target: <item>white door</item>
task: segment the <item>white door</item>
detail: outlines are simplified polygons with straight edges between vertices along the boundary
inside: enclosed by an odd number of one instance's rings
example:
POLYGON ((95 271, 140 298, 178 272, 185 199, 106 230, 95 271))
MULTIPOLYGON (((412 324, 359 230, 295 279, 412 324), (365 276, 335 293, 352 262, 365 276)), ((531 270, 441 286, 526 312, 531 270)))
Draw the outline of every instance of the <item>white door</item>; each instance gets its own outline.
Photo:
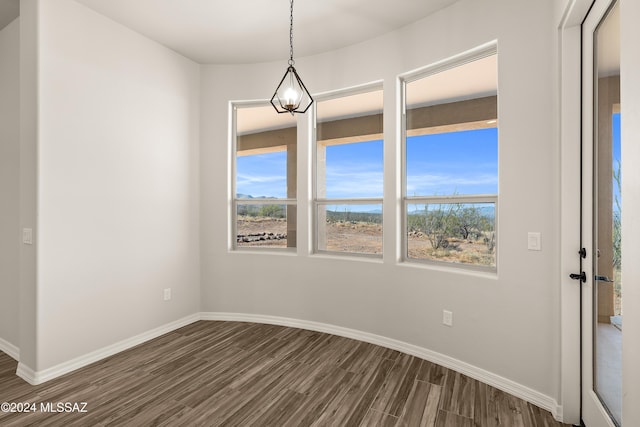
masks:
POLYGON ((583 24, 582 33, 583 82, 582 175, 582 244, 586 250, 583 265, 586 280, 583 284, 582 301, 582 407, 583 421, 587 427, 612 426, 621 425, 622 401, 622 326, 621 300, 622 292, 621 253, 620 129, 621 114, 620 101, 620 45, 619 6, 617 0, 596 0, 583 24))

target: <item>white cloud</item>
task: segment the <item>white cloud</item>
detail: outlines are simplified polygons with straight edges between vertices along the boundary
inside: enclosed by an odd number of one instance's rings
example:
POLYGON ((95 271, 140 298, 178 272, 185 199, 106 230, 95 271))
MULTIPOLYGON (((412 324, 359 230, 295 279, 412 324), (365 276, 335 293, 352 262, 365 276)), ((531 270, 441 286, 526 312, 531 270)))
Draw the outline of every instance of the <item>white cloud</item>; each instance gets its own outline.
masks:
POLYGON ((238 186, 241 185, 248 185, 275 182, 286 182, 286 176, 272 175, 256 175, 242 174, 238 174, 236 182, 238 186))
POLYGON ((383 189, 383 175, 381 171, 364 171, 360 172, 344 171, 337 171, 333 168, 328 172, 326 185, 327 191, 327 196, 331 198, 348 198, 369 197, 371 198, 382 197, 383 189))
POLYGON ((465 192, 464 187, 475 187, 493 188, 497 187, 498 181, 495 174, 479 174, 471 176, 465 176, 442 174, 427 174, 417 175, 413 174, 407 178, 407 194, 410 195, 416 194, 421 195, 446 194, 450 194, 457 190, 465 192))

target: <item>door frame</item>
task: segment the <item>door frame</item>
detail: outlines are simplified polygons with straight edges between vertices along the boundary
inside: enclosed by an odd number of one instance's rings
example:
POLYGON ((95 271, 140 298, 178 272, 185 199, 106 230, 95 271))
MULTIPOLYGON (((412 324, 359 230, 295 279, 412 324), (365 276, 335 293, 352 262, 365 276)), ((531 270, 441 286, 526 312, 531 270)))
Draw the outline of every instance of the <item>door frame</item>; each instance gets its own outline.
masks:
POLYGON ((567 0, 559 18, 558 31, 559 116, 560 166, 560 276, 559 280, 560 306, 560 385, 559 417, 564 423, 581 424, 581 363, 581 313, 582 288, 580 283, 569 278, 570 274, 579 272, 582 267, 578 253, 581 236, 581 224, 576 220, 581 214, 581 160, 582 116, 582 22, 589 12, 593 0, 567 0))
MULTIPOLYGON (((584 334, 591 334, 591 331, 582 331, 582 304, 583 294, 589 291, 581 282, 569 279, 569 274, 584 271, 591 271, 591 265, 583 265, 578 253, 582 239, 586 245, 592 236, 582 236, 582 223, 576 220, 581 217, 582 204, 590 204, 592 200, 582 200, 582 142, 583 132, 586 126, 583 122, 583 60, 583 51, 582 26, 596 0, 566 0, 563 6, 559 7, 558 18, 559 129, 560 153, 560 275, 559 283, 560 289, 560 398, 558 412, 562 421, 576 425, 582 425, 581 416, 583 412, 582 389, 588 387, 590 391, 592 384, 583 384, 583 375, 582 349, 584 334)), ((590 277, 588 283, 593 283, 590 277)))

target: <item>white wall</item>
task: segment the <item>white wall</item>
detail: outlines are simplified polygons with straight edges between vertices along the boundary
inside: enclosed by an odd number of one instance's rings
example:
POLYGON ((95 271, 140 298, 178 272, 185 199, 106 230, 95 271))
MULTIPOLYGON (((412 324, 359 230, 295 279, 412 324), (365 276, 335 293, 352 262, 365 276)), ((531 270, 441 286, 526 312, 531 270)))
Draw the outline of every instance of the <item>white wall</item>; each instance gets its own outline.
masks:
MULTIPOLYGON (((299 175, 298 256, 228 252, 227 228, 230 220, 228 109, 228 100, 269 99, 287 62, 248 65, 208 66, 203 68, 203 89, 201 161, 202 209, 202 296, 204 311, 281 316, 331 324, 377 334, 439 352, 516 382, 554 400, 559 400, 560 378, 559 213, 559 147, 555 116, 557 107, 556 82, 556 32, 552 2, 482 1, 464 0, 402 30, 341 50, 306 58, 297 58, 297 68, 310 91, 317 93, 383 79, 385 91, 385 257, 383 263, 308 255, 310 212, 308 144, 299 141, 299 175), (493 40, 498 39, 499 63, 499 210, 498 275, 470 274, 447 269, 398 264, 399 243, 397 238, 400 165, 395 79, 399 75, 493 40), (527 252, 527 234, 530 230, 542 232, 542 252, 527 252), (444 308, 454 311, 455 327, 441 326, 441 313, 444 308)), ((305 136, 306 125, 301 122, 299 136, 305 136)))
POLYGON ((37 58, 28 65, 36 68, 38 105, 37 136, 37 292, 24 298, 23 309, 35 310, 35 327, 23 332, 37 344, 23 357, 27 367, 37 372, 44 370, 195 313, 199 310, 199 152, 199 65, 70 0, 26 0, 31 7, 28 12, 40 24, 29 34, 37 39, 37 58), (163 288, 172 288, 172 301, 163 301, 163 288))
POLYGON ((19 214, 19 188, 20 130, 19 119, 20 97, 20 24, 18 18, 0 31, 0 342, 5 342, 16 348, 19 346, 19 300, 20 296, 19 275, 19 214))
POLYGON ((20 0, 20 227, 33 229, 36 245, 20 245, 20 366, 37 367, 37 324, 38 314, 37 264, 38 234, 37 221, 38 133, 39 113, 38 100, 39 85, 38 76, 38 25, 39 21, 38 10, 40 0, 20 0))

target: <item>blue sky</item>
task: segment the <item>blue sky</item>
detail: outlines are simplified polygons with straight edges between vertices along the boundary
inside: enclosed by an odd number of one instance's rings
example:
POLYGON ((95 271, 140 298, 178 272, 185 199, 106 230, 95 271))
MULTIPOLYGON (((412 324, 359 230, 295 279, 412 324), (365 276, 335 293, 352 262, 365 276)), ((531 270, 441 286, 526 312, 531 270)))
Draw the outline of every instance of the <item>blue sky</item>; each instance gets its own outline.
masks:
MULTIPOLYGON (((496 128, 410 137, 407 141, 407 196, 421 196, 463 194, 497 194, 498 180, 497 152, 498 148, 496 128)), ((327 198, 378 198, 383 196, 383 140, 328 146, 326 156, 326 178, 327 198)), ((237 193, 259 197, 286 197, 286 151, 274 153, 237 157, 237 193)))
POLYGON ((383 198, 383 140, 374 141, 330 146, 326 147, 326 198, 383 198))
MULTIPOLYGON (((617 171, 617 169, 621 160, 621 114, 616 112, 613 116, 612 132, 613 146, 613 172, 617 171)), ((620 193, 617 187, 617 185, 614 180, 613 187, 614 197, 620 197, 620 193)), ((615 200, 614 201, 614 209, 616 209, 615 200)))
POLYGON ((286 175, 286 160, 287 154, 285 150, 280 152, 237 157, 236 168, 236 191, 238 194, 249 195, 256 197, 272 197, 287 198, 286 175))
POLYGON ((483 129, 412 137, 408 138, 406 152, 407 162, 407 196, 422 196, 463 194, 498 194, 498 133, 497 128, 483 129))
POLYGON ((620 161, 621 157, 621 113, 613 113, 613 124, 612 128, 613 138, 613 153, 614 165, 616 161, 620 161))

